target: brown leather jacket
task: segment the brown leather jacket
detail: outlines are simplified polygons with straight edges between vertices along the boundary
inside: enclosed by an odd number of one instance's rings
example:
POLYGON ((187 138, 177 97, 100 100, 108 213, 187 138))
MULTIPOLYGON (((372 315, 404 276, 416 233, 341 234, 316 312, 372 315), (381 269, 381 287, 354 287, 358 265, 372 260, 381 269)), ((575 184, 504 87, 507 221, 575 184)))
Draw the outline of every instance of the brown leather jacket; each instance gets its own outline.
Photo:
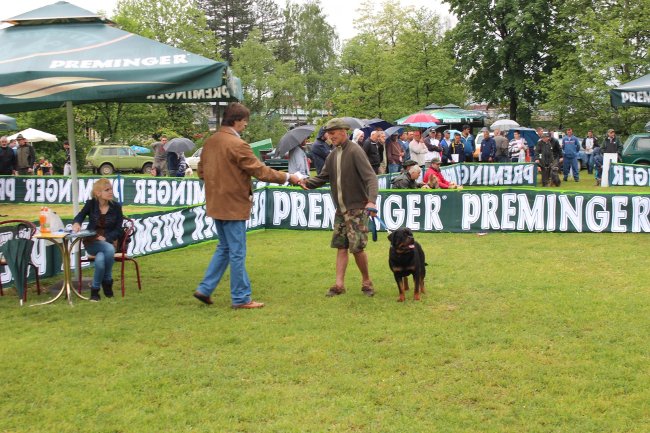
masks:
POLYGON ((268 167, 255 156, 249 144, 237 136, 230 127, 222 127, 205 142, 198 165, 198 173, 200 178, 204 180, 206 207, 206 212, 210 217, 221 220, 249 220, 252 203, 252 189, 251 176, 264 181, 281 184, 285 182, 287 177, 286 173, 279 172, 268 167))

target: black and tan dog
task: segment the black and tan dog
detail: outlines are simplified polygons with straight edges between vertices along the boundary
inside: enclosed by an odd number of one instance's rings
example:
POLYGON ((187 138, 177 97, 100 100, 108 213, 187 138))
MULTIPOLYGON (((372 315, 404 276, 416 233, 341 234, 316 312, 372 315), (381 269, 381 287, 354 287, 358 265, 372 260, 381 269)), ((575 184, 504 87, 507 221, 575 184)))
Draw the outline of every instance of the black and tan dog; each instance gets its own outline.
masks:
POLYGON ((420 293, 425 293, 424 281, 426 272, 425 254, 420 244, 416 242, 410 229, 406 228, 400 228, 387 237, 391 243, 389 254, 389 266, 394 275, 399 291, 399 297, 398 302, 403 302, 405 299, 405 292, 409 290, 408 283, 408 276, 413 275, 415 288, 414 295, 414 300, 420 300, 420 293))

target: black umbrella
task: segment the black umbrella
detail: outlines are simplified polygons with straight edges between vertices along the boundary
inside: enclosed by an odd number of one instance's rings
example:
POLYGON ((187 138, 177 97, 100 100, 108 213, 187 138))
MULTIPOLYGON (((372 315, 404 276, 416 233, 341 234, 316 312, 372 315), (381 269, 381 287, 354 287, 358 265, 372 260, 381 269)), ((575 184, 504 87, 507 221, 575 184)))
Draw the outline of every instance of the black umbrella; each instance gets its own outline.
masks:
POLYGON ((367 126, 363 120, 357 118, 351 117, 343 117, 341 118, 350 128, 351 129, 362 129, 366 127, 367 126))
POLYGON ((168 141, 164 146, 165 151, 169 152, 178 153, 182 153, 193 150, 196 146, 194 142, 186 138, 181 137, 179 138, 174 138, 168 141))
POLYGON ((393 126, 393 124, 389 122, 379 118, 372 118, 374 119, 365 120, 366 127, 367 126, 375 128, 378 127, 384 130, 393 126))
POLYGON ((287 132, 280 140, 277 146, 277 150, 276 155, 281 157, 290 151, 294 148, 298 146, 305 140, 312 135, 315 129, 315 125, 304 125, 295 128, 287 132))
POLYGON ((17 293, 20 299, 21 306, 26 296, 25 288, 26 284, 26 275, 27 269, 30 263, 30 257, 34 242, 32 240, 21 238, 16 238, 6 241, 0 248, 0 252, 2 252, 13 277, 17 293))

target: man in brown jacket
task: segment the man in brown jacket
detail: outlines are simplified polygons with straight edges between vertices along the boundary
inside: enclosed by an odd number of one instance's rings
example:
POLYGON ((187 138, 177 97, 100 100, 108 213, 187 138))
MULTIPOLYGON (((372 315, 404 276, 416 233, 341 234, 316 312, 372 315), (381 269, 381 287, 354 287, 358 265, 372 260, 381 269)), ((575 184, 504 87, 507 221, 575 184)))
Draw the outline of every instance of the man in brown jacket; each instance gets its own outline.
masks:
POLYGON ((195 298, 207 304, 213 303, 210 296, 220 281, 226 269, 230 264, 230 283, 232 307, 249 309, 264 307, 263 303, 252 301, 251 296, 251 284, 245 268, 246 250, 246 221, 249 219, 252 205, 252 192, 251 175, 262 181, 282 184, 287 182, 298 184, 299 177, 274 170, 263 164, 254 154, 250 146, 239 136, 247 126, 250 112, 243 104, 232 103, 225 110, 221 128, 205 142, 198 165, 198 176, 204 180, 206 203, 206 214, 213 218, 217 231, 219 243, 202 280, 194 294, 195 298))
POLYGON ((374 209, 378 193, 378 183, 376 175, 363 149, 347 138, 349 126, 341 119, 336 118, 329 121, 324 128, 335 147, 327 158, 324 166, 319 175, 301 181, 301 186, 305 189, 317 188, 329 182, 331 186, 331 193, 336 209, 333 238, 330 246, 337 249, 336 268, 336 284, 329 289, 326 296, 331 297, 345 293, 344 279, 349 257, 348 250, 354 255, 355 261, 362 275, 362 292, 368 296, 374 296, 374 288, 368 272, 368 259, 364 249, 367 244, 368 222, 368 209, 374 209))

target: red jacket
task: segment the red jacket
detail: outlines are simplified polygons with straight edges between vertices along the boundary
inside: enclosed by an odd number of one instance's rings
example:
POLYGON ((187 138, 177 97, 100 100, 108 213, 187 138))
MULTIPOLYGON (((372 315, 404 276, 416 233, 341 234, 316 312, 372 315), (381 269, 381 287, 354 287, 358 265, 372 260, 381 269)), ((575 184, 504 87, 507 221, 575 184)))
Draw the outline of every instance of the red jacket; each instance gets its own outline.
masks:
POLYGON ((441 170, 435 170, 431 165, 426 172, 423 179, 424 183, 428 183, 429 178, 433 175, 434 176, 438 178, 439 187, 442 189, 449 189, 450 185, 446 180, 440 171, 441 170))

